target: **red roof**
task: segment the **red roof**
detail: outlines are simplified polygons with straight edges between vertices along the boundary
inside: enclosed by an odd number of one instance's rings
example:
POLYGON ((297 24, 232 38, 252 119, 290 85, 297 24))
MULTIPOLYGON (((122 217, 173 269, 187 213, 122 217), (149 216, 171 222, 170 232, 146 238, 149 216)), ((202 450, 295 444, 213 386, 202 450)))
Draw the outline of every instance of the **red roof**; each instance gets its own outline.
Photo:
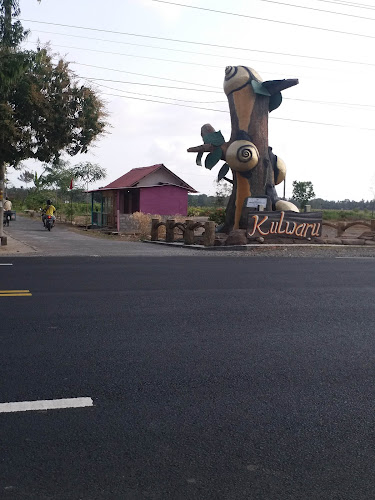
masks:
POLYGON ((183 187, 189 191, 196 192, 193 188, 168 169, 162 164, 156 164, 156 165, 145 167, 135 168, 131 170, 111 183, 104 187, 98 190, 117 189, 128 188, 133 187, 143 178, 161 168, 165 169, 167 171, 175 177, 179 181, 183 183, 183 187))

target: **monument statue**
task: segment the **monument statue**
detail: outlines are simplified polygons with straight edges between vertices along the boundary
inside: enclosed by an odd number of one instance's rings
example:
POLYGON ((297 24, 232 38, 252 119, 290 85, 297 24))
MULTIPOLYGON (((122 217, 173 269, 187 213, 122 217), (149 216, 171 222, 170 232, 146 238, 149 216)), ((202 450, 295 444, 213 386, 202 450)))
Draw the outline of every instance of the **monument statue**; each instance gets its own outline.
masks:
POLYGON ((270 80, 265 82, 254 69, 244 66, 230 66, 225 69, 224 91, 228 98, 231 121, 231 138, 226 142, 220 131, 216 131, 211 124, 202 125, 201 134, 204 144, 189 148, 188 152, 198 152, 197 164, 201 165, 203 153, 208 153, 205 162, 205 167, 210 169, 222 159, 226 162, 221 168, 217 180, 225 179, 233 184, 233 189, 227 206, 225 223, 222 231, 229 232, 233 229, 245 228, 247 223, 244 210, 246 199, 250 197, 267 197, 267 210, 299 212, 298 208, 292 203, 279 199, 276 192, 275 185, 279 184, 285 179, 286 167, 282 159, 275 155, 268 143, 268 116, 270 112, 279 107, 282 101, 281 91, 298 84, 298 79, 270 80), (233 180, 225 177, 230 169, 233 174, 233 180))

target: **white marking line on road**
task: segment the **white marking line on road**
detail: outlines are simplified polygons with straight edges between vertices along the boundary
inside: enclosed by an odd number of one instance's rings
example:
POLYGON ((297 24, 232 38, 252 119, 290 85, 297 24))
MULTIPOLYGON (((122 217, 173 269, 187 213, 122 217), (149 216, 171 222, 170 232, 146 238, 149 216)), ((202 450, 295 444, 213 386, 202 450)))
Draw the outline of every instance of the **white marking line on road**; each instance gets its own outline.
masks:
POLYGON ((29 411, 46 410, 57 409, 86 407, 93 406, 93 402, 92 398, 85 397, 76 398, 58 399, 50 400, 28 401, 19 402, 0 403, 0 413, 17 412, 29 411))
POLYGON ((0 266, 13 266, 13 264, 11 263, 0 263, 0 266))
POLYGON ((370 256, 366 257, 358 257, 352 256, 344 257, 346 256, 342 256, 338 257, 335 258, 339 259, 362 259, 360 260, 365 259, 370 259, 374 260, 375 258, 375 257, 370 256))

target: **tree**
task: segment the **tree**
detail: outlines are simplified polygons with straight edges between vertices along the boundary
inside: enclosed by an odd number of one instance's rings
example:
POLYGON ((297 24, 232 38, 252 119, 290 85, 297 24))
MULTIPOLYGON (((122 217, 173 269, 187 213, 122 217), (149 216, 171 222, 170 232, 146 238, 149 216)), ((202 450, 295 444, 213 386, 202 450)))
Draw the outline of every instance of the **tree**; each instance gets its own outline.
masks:
MULTIPOLYGON (((47 49, 41 49, 36 52, 18 50, 19 45, 26 35, 19 21, 12 24, 12 17, 20 14, 17 0, 0 0, 0 76, 5 75, 4 81, 0 77, 0 191, 3 191, 5 170, 5 166, 18 167, 21 161, 32 158, 44 162, 50 162, 63 151, 72 156, 87 152, 88 148, 98 136, 104 133, 106 125, 106 115, 102 101, 90 87, 80 85, 69 68, 68 63, 61 60, 55 65, 47 49)), ((0 220, 3 210, 1 205, 0 210, 0 220)), ((2 236, 2 226, 0 226, 0 236, 2 236)))
POLYGON ((227 204, 227 203, 232 191, 231 185, 227 183, 223 183, 222 181, 223 180, 219 181, 215 181, 216 186, 216 190, 215 194, 216 198, 215 202, 215 206, 222 207, 227 204))
POLYGON ((34 181, 35 174, 32 172, 26 169, 19 175, 18 180, 26 184, 26 189, 28 184, 34 181))
POLYGON ((309 181, 293 181, 293 187, 292 198, 299 203, 301 209, 304 209, 305 207, 312 198, 315 198, 315 194, 314 192, 312 183, 309 181))
POLYGON ((88 184, 92 183, 105 178, 106 176, 106 169, 102 168, 98 164, 94 164, 89 162, 84 162, 78 164, 74 166, 72 170, 73 178, 83 181, 88 190, 88 184))
POLYGON ((62 192, 66 192, 69 187, 71 180, 73 176, 73 170, 69 162, 61 159, 57 157, 54 161, 49 164, 43 164, 44 169, 40 177, 38 177, 42 179, 42 183, 43 187, 59 190, 62 192))
MULTIPOLYGON (((92 183, 102 179, 106 177, 106 170, 97 164, 93 164, 89 162, 85 162, 74 166, 72 170, 73 177, 79 181, 80 179, 85 185, 87 193, 87 216, 88 214, 89 201, 88 194, 88 184, 92 183)), ((86 224, 86 230, 87 228, 87 222, 86 224)))

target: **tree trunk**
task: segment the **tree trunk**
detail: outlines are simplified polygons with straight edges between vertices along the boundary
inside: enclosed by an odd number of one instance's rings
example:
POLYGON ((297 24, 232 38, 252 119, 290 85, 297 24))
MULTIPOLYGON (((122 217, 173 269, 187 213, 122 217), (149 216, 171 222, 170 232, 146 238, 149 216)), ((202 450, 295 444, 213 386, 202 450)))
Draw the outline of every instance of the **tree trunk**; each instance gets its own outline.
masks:
POLYGON ((239 228, 243 223, 241 217, 244 200, 250 196, 264 196, 266 193, 266 188, 267 184, 274 185, 274 175, 269 155, 268 134, 268 119, 269 97, 261 95, 255 95, 249 85, 237 92, 242 94, 236 99, 235 93, 228 96, 229 105, 231 116, 232 132, 230 142, 234 142, 242 131, 246 132, 259 151, 259 158, 257 166, 248 173, 245 178, 240 172, 233 171, 234 182, 232 195, 228 201, 226 223, 225 229, 239 228), (239 117, 239 113, 243 108, 245 110, 239 117), (245 131, 242 127, 246 126, 245 131))

